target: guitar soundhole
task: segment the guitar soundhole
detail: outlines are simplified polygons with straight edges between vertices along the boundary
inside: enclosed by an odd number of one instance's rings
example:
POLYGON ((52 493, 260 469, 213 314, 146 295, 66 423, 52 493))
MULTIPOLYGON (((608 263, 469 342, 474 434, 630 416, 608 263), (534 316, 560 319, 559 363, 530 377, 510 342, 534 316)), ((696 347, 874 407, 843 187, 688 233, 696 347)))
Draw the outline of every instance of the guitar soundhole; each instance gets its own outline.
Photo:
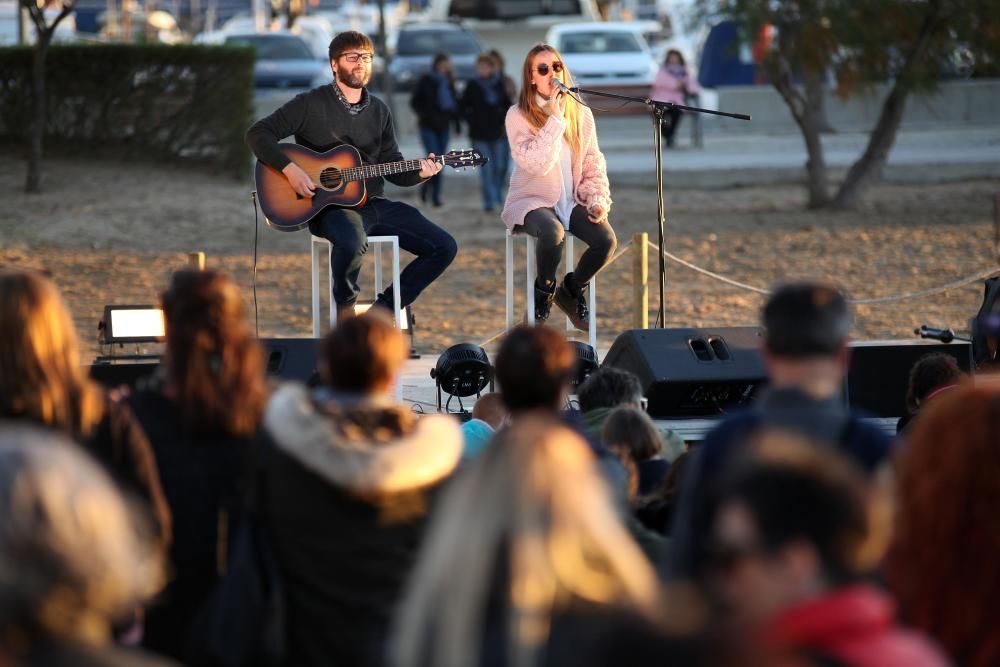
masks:
POLYGON ((320 184, 324 189, 331 190, 339 189, 343 185, 344 179, 339 169, 333 167, 324 169, 320 174, 320 184))

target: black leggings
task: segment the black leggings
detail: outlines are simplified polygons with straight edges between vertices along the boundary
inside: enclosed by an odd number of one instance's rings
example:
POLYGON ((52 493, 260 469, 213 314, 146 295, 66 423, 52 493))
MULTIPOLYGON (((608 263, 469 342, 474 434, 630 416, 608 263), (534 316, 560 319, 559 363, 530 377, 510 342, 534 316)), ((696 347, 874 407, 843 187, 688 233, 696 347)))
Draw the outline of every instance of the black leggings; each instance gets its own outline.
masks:
MULTIPOLYGON (((525 217, 524 224, 514 227, 514 233, 525 233, 537 239, 536 252, 538 283, 549 288, 555 285, 557 270, 562 257, 566 230, 552 208, 540 208, 529 212, 525 217)), ((569 231, 588 246, 573 271, 575 283, 582 288, 611 258, 617 246, 616 235, 607 220, 595 224, 588 219, 586 209, 578 204, 571 213, 569 231)))

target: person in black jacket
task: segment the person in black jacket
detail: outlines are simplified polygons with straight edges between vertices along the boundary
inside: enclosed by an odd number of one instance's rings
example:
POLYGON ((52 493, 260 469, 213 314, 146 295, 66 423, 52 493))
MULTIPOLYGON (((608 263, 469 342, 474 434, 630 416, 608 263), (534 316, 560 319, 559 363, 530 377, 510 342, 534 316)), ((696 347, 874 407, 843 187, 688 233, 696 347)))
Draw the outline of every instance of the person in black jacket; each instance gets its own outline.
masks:
POLYGON ((228 276, 216 271, 184 271, 176 272, 162 298, 167 344, 161 374, 129 396, 128 401, 149 437, 176 528, 169 554, 172 570, 171 580, 155 605, 147 612, 144 645, 150 649, 185 661, 186 642, 196 618, 223 572, 229 545, 243 515, 262 434, 260 427, 267 394, 264 354, 245 316, 245 306, 239 287, 228 276))
MULTIPOLYGON (((336 81, 297 96, 270 115, 256 122, 247 132, 245 140, 259 160, 283 173, 299 197, 312 198, 317 186, 318 174, 309 175, 280 149, 279 141, 293 134, 297 143, 315 152, 324 152, 343 145, 356 147, 364 164, 383 164, 403 161, 397 142, 389 108, 384 102, 370 94, 366 87, 370 80, 374 46, 366 35, 352 30, 335 35, 329 47, 329 57, 336 81)), ((376 305, 392 310, 394 290, 399 289, 402 308, 411 304, 423 290, 447 269, 457 253, 457 243, 449 233, 426 218, 414 207, 385 198, 383 177, 379 176, 365 181, 368 197, 362 206, 351 209, 330 207, 309 221, 309 232, 332 242, 331 273, 334 300, 340 316, 352 316, 359 292, 358 279, 369 236, 387 235, 398 236, 400 248, 417 256, 402 272, 399 286, 389 286, 376 300, 376 305)), ((389 181, 400 186, 414 186, 440 172, 442 165, 432 159, 419 159, 419 170, 385 176, 389 181)))
POLYGON ((461 113, 468 126, 469 136, 475 149, 489 160, 480 169, 480 176, 484 210, 490 211, 503 206, 503 189, 507 176, 499 170, 507 161, 501 153, 509 149, 506 141, 505 120, 506 114, 513 102, 507 93, 504 81, 492 57, 484 53, 477 58, 477 76, 468 82, 461 99, 461 113))
MULTIPOLYGON (((417 116, 421 140, 427 152, 440 155, 447 151, 452 124, 457 135, 460 130, 458 97, 455 88, 451 60, 446 53, 439 53, 434 56, 431 70, 419 80, 412 94, 410 103, 417 116)), ((434 206, 442 206, 442 186, 443 174, 438 173, 420 187, 421 200, 425 202, 429 195, 434 206)))
POLYGON ((275 392, 265 411, 265 425, 276 442, 263 469, 259 494, 263 526, 270 538, 285 591, 288 619, 285 664, 300 667, 382 665, 388 623, 421 544, 430 505, 438 487, 454 472, 462 457, 462 437, 457 421, 446 415, 419 416, 390 396, 408 349, 404 337, 381 312, 371 311, 339 323, 323 342, 321 369, 325 387, 312 392, 300 384, 286 384, 275 392))

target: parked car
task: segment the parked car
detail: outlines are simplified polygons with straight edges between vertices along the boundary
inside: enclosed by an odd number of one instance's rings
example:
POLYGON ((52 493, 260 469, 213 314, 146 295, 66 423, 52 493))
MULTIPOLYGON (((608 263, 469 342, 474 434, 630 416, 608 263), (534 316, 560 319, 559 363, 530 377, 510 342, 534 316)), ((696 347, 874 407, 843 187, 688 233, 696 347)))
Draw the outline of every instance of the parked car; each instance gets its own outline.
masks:
POLYGON ((320 59, 315 56, 302 38, 289 32, 245 33, 219 31, 211 33, 202 33, 195 38, 194 43, 250 46, 256 50, 256 60, 254 72, 255 88, 262 89, 309 88, 331 82, 334 78, 326 55, 320 59))
POLYGON ((450 23, 414 23, 403 25, 396 36, 395 48, 389 68, 395 90, 407 91, 412 89, 421 76, 430 70, 433 57, 436 53, 443 52, 448 54, 452 62, 456 79, 467 80, 475 76, 475 63, 477 55, 484 50, 482 45, 475 33, 450 23))
POLYGON ((549 29, 545 41, 558 49, 578 85, 585 87, 608 88, 636 87, 648 89, 654 80, 658 66, 642 33, 643 27, 642 22, 606 22, 602 23, 577 23, 556 25, 549 29))

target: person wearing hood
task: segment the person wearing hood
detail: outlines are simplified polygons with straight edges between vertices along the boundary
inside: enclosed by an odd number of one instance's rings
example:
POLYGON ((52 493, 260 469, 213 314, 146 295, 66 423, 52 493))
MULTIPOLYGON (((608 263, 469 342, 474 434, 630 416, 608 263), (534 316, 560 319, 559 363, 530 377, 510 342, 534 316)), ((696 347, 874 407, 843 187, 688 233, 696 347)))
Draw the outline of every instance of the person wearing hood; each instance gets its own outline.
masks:
POLYGON ((320 371, 326 386, 314 392, 293 383, 277 389, 265 412, 265 425, 275 441, 274 454, 261 474, 261 516, 271 537, 278 566, 284 581, 288 618, 287 665, 377 665, 383 663, 385 632, 405 581, 415 561, 424 531, 431 498, 462 459, 462 438, 458 424, 450 417, 439 415, 420 417, 389 397, 409 348, 388 317, 373 311, 341 323, 324 339, 320 371))

